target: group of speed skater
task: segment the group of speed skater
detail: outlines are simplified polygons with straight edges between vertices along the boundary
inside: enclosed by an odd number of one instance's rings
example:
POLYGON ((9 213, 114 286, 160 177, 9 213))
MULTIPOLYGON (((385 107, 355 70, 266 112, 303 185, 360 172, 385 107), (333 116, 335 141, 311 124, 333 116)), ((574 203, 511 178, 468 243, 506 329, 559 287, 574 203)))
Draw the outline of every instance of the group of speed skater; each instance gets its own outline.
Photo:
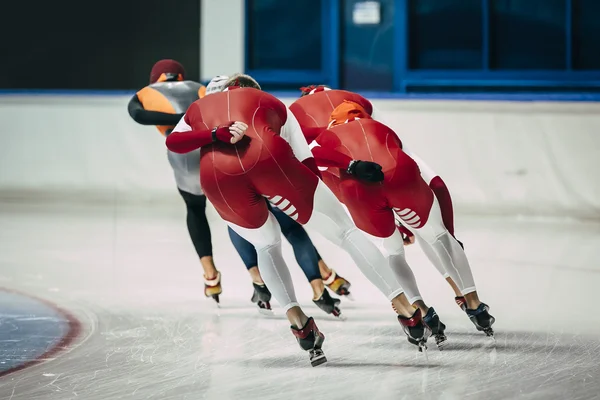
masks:
POLYGON ((221 275, 214 264, 210 231, 205 213, 206 201, 210 202, 228 227, 231 240, 247 268, 254 287, 252 299, 264 313, 271 310, 271 296, 283 307, 299 346, 309 353, 311 365, 316 366, 328 361, 322 349, 325 337, 312 317, 306 315, 297 301, 292 280, 281 250, 282 233, 293 247, 296 258, 312 288, 314 303, 325 312, 341 318, 340 299, 332 296, 326 288, 339 297, 350 296, 350 283, 324 262, 303 227, 308 227, 347 252, 361 272, 388 300, 410 342, 423 351, 431 335, 440 349, 446 342, 446 327, 433 307, 427 305, 419 290, 415 277, 405 257, 404 246, 417 242, 427 257, 453 289, 456 302, 480 332, 492 337, 494 320, 487 305, 480 300, 464 246, 454 235, 454 216, 450 193, 443 180, 402 142, 398 134, 402 128, 391 126, 370 101, 359 94, 322 85, 301 87, 299 98, 288 106, 262 89, 257 81, 248 75, 216 76, 206 86, 186 79, 184 67, 177 60, 159 60, 151 70, 150 83, 134 95, 128 105, 129 114, 137 123, 156 126, 166 138, 167 153, 178 189, 186 205, 188 231, 204 270, 205 295, 218 301, 222 292, 221 275))

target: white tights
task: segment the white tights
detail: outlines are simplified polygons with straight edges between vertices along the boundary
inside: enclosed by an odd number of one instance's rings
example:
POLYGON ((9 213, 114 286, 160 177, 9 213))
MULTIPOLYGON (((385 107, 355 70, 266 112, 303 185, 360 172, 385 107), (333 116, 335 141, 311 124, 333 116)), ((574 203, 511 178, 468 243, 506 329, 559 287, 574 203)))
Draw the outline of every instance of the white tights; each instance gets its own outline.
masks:
POLYGON ((407 227, 416 236, 421 247, 428 258, 445 278, 451 277, 462 293, 464 295, 475 291, 476 289, 471 269, 465 253, 463 249, 453 236, 448 232, 444 225, 438 201, 434 196, 432 205, 427 223, 419 229, 415 229, 411 227, 407 227))
POLYGON ((365 232, 362 232, 369 238, 381 249, 386 253, 389 266, 394 273, 397 279, 401 285, 408 300, 412 304, 417 301, 422 299, 415 277, 411 269, 406 260, 405 255, 404 244, 402 236, 398 230, 394 230, 394 233, 389 238, 381 238, 373 236, 365 232))
MULTIPOLYGON (((328 240, 347 251, 363 274, 390 300, 401 294, 403 290, 380 250, 363 235, 355 226, 334 195, 323 182, 319 181, 314 197, 314 207, 313 212, 306 226, 320 233, 328 240)), ((279 227, 274 216, 269 212, 269 217, 263 226, 257 229, 247 229, 228 222, 232 229, 255 246, 258 257, 258 265, 263 279, 275 299, 286 311, 293 307, 298 305, 289 271, 281 253, 281 237, 279 227)))

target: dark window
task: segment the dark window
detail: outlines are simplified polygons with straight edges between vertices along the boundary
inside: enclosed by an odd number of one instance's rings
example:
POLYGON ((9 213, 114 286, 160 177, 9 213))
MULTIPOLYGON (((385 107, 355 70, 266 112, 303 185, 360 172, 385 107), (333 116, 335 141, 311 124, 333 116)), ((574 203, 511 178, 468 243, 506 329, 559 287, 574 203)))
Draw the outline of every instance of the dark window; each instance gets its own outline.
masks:
POLYGON ((591 69, 600 70, 600 0, 573 0, 573 22, 574 41, 573 54, 574 57, 573 64, 574 69, 591 69))
POLYGON ((273 0, 249 0, 247 4, 248 41, 248 68, 254 70, 321 70, 322 66, 321 55, 322 47, 322 17, 321 0, 297 0, 293 1, 273 0))
POLYGON ((490 0, 491 24, 491 52, 490 67, 497 69, 526 69, 541 70, 562 69, 566 68, 566 0, 490 0))
POLYGON ((164 58, 174 58, 183 64, 190 79, 199 80, 200 48, 200 9, 198 1, 181 2, 176 8, 161 0, 107 0, 100 2, 83 2, 79 0, 64 0, 60 2, 37 1, 33 3, 12 1, 2 4, 2 15, 7 16, 0 25, 2 61, 0 65, 0 87, 14 89, 102 89, 125 90, 140 88, 148 84, 150 70, 155 62, 164 58), (35 12, 29 10, 33 5, 35 12))
POLYGON ((394 43, 394 0, 380 0, 381 19, 379 24, 358 24, 354 22, 353 14, 357 3, 363 3, 365 0, 344 0, 343 4, 342 51, 342 87, 351 90, 391 91, 393 89, 394 57, 393 47, 394 43))
POLYGON ((482 68, 483 61, 482 48, 482 0, 409 0, 409 68, 414 69, 477 69, 482 68))

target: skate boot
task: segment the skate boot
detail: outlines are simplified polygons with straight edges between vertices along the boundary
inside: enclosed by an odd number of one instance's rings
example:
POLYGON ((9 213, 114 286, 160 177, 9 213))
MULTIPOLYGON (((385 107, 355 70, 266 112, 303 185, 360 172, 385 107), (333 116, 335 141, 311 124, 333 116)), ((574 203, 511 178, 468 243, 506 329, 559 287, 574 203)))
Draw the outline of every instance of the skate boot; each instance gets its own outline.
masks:
POLYGON ((324 290, 322 296, 317 300, 312 300, 316 305, 325 312, 341 319, 345 319, 341 314, 341 309, 337 306, 341 303, 340 299, 334 298, 331 297, 327 290, 324 290))
POLYGON ((325 339, 325 337, 319 330, 312 317, 309 317, 307 322, 301 329, 291 326, 291 330, 302 349, 309 352, 311 364, 314 367, 325 363, 327 360, 322 350, 322 345, 325 339))
POLYGON ((403 327, 403 329, 407 336, 410 343, 418 346, 419 352, 422 352, 427 349, 426 341, 431 334, 431 330, 423 321, 420 309, 417 309, 414 313, 411 318, 407 318, 401 315, 398 315, 398 319, 403 327))
POLYGON ((477 329, 478 331, 482 331, 489 337, 493 337, 494 333, 492 326, 496 319, 488 313, 489 306, 483 303, 481 303, 478 308, 474 310, 468 309, 465 310, 467 314, 477 329))
POLYGON ((352 299, 351 295, 349 290, 351 286, 351 283, 342 277, 337 274, 335 270, 331 269, 331 273, 327 279, 324 279, 324 284, 331 290, 340 296, 346 296, 350 299, 352 299))
POLYGON ((455 297, 455 301, 460 308, 464 311, 466 312, 467 306, 465 297, 461 297, 463 296, 459 297, 455 297))
POLYGON ((205 285, 204 292, 206 297, 211 297, 215 300, 218 305, 220 301, 218 296, 222 293, 221 280, 221 276, 220 272, 217 272, 217 277, 211 280, 209 280, 204 277, 205 285))
POLYGON ((263 284, 258 284, 253 282, 254 292, 251 299, 252 302, 257 304, 260 313, 269 315, 273 313, 270 303, 271 298, 271 294, 268 288, 263 284))
POLYGON ((447 340, 445 333, 446 326, 442 323, 439 317, 433 307, 430 307, 427 313, 423 318, 424 323, 430 328, 434 337, 437 346, 441 349, 447 340))

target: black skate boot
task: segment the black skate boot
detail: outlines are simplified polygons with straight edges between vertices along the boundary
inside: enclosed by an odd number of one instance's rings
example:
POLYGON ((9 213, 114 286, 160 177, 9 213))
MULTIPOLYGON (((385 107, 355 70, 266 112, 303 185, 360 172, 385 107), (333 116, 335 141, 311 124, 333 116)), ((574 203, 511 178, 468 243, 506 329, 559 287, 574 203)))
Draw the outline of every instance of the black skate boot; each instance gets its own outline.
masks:
POLYGON ((420 353, 427 349, 426 343, 431 333, 431 329, 424 323, 420 309, 417 309, 411 317, 407 318, 401 315, 398 315, 398 319, 403 327, 403 329, 407 336, 410 343, 418 346, 420 353))
POLYGON ((273 313, 270 303, 271 298, 271 294, 268 288, 263 284, 258 284, 253 282, 254 292, 251 299, 252 302, 257 304, 260 313, 268 315, 272 315, 273 313))
POLYGON ((483 303, 482 302, 476 310, 467 309, 465 310, 467 314, 477 329, 478 331, 482 331, 489 337, 493 337, 494 333, 492 326, 495 322, 495 318, 488 313, 489 306, 483 303))
POLYGON ((463 296, 459 297, 455 297, 455 301, 458 306, 464 311, 466 312, 467 306, 465 297, 461 297, 463 296))
POLYGON ((219 271, 217 273, 217 277, 213 279, 209 280, 204 277, 205 284, 204 291, 206 297, 210 297, 214 299, 218 306, 220 302, 219 296, 222 292, 221 281, 221 275, 219 271))
POLYGON ((446 326, 442 323, 439 317, 433 307, 430 307, 427 313, 423 318, 424 323, 430 328, 434 337, 437 346, 441 349, 447 340, 445 333, 446 326))
POLYGON ((348 299, 353 300, 349 290, 352 284, 344 278, 338 275, 335 270, 332 269, 329 277, 323 280, 324 284, 331 290, 339 296, 347 296, 348 299))
POLYGON ((311 316, 305 324, 301 329, 291 326, 291 330, 295 337, 296 337, 299 344, 302 349, 309 352, 311 364, 314 367, 327 362, 325 355, 322 350, 322 345, 325 339, 325 337, 319 330, 311 316))
POLYGON ((342 316, 340 308, 338 306, 342 300, 336 298, 332 298, 326 289, 324 290, 322 296, 317 300, 312 300, 316 305, 325 312, 341 319, 346 319, 342 316))

